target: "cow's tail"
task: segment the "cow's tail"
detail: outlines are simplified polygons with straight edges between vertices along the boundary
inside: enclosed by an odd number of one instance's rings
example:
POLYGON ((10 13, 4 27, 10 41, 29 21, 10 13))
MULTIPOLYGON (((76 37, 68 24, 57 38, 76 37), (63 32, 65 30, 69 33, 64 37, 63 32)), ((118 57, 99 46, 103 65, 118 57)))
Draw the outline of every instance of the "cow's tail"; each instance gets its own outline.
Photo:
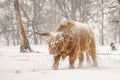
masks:
POLYGON ((40 36, 45 36, 49 37, 50 35, 50 33, 39 33, 35 31, 33 32, 40 36))

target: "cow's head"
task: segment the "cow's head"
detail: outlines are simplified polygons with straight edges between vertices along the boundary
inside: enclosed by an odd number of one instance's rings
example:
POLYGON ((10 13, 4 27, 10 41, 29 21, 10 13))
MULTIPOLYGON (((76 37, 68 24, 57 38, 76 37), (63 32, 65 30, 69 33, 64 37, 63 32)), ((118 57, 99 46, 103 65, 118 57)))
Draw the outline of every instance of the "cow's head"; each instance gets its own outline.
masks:
POLYGON ((61 32, 56 32, 46 33, 42 33, 34 32, 37 34, 41 36, 47 36, 47 41, 48 45, 49 53, 53 55, 53 56, 60 55, 62 56, 62 59, 64 59, 69 55, 70 51, 70 47, 72 47, 71 44, 72 46, 71 42, 73 41, 71 39, 72 37, 73 36, 67 33, 61 32))

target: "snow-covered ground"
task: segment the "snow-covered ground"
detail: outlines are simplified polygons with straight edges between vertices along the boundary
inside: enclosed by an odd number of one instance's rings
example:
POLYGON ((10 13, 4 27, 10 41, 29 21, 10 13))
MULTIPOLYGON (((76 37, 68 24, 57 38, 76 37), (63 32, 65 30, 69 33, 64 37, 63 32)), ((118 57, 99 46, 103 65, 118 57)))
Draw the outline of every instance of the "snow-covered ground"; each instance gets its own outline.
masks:
POLYGON ((120 46, 118 45, 117 44, 118 50, 119 51, 112 51, 109 46, 103 46, 97 45, 97 53, 98 67, 88 67, 84 61, 84 65, 83 67, 78 69, 77 66, 78 62, 76 61, 75 65, 75 69, 68 69, 69 66, 68 59, 67 57, 64 61, 62 59, 60 62, 58 70, 53 70, 52 68, 52 64, 53 60, 51 55, 49 55, 48 50, 46 45, 32 45, 31 48, 36 51, 39 51, 39 53, 20 53, 19 50, 19 46, 2 46, 4 45, 0 46, 0 80, 120 80, 120 46))

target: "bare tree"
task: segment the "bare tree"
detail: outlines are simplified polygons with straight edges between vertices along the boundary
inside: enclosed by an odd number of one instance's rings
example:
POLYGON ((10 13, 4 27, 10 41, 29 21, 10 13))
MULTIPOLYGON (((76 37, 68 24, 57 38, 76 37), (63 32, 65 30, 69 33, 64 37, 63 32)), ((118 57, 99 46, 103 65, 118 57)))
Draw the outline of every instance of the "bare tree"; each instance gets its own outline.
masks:
POLYGON ((104 45, 104 32, 103 34, 104 30, 104 11, 103 13, 104 9, 104 6, 103 8, 104 1, 102 0, 101 3, 102 8, 101 9, 102 13, 102 17, 101 28, 101 32, 100 30, 101 34, 101 44, 104 45))
MULTIPOLYGON (((44 42, 46 38, 37 36, 36 34, 33 34, 33 31, 44 32, 49 32, 55 29, 61 20, 63 18, 72 19, 77 21, 90 23, 90 24, 94 26, 94 29, 98 31, 99 33, 96 34, 97 39, 99 43, 103 45, 104 44, 107 42, 108 43, 112 41, 113 42, 120 43, 120 18, 119 20, 120 14, 119 6, 120 4, 120 0, 19 0, 19 6, 21 14, 20 17, 23 18, 22 21, 21 21, 25 31, 24 33, 31 42, 32 43, 37 44, 41 43, 40 44, 44 42), (106 24, 107 20, 110 23, 106 24), (110 19, 106 19, 110 17, 112 18, 110 19), (112 36, 112 40, 111 38, 112 36)), ((0 11, 1 9, 0 13, 2 13, 0 17, 0 36, 7 44, 11 44, 15 45, 20 43, 21 41, 19 43, 19 31, 20 31, 19 27, 15 27, 20 25, 19 24, 17 25, 13 14, 14 10, 13 4, 13 0, 5 0, 2 2, 0 2, 0 11)))
POLYGON ((14 5, 16 13, 16 18, 18 25, 19 31, 20 35, 19 33, 20 37, 20 44, 21 44, 20 48, 20 52, 26 52, 24 51, 29 50, 31 52, 32 51, 29 45, 28 39, 27 38, 25 34, 24 27, 22 23, 20 12, 19 7, 19 0, 15 0, 14 3, 14 5))
POLYGON ((115 10, 111 13, 111 16, 109 17, 110 19, 109 19, 109 24, 112 24, 111 30, 112 30, 111 33, 113 33, 113 38, 115 43, 120 43, 120 0, 117 0, 118 2, 117 2, 117 5, 114 6, 110 8, 113 8, 115 10), (115 9, 114 8, 115 8, 115 9))
POLYGON ((119 32, 118 30, 119 38, 119 44, 120 42, 120 0, 118 0, 119 4, 119 32))
POLYGON ((62 12, 65 18, 70 19, 71 19, 75 20, 76 18, 76 11, 78 7, 77 6, 77 0, 55 0, 59 8, 62 12))
POLYGON ((21 0, 21 6, 22 4, 21 9, 22 13, 23 11, 23 17, 28 21, 25 22, 26 24, 30 29, 28 29, 29 34, 28 32, 29 35, 30 33, 29 37, 31 37, 34 43, 34 44, 38 44, 39 42, 38 43, 39 39, 40 39, 41 42, 41 38, 38 37, 40 36, 35 36, 37 35, 29 32, 30 30, 32 32, 36 30, 39 31, 41 31, 41 24, 44 24, 43 20, 44 21, 42 18, 42 15, 45 15, 42 13, 44 5, 46 0, 35 0, 27 1, 21 0), (32 5, 30 5, 26 4, 28 3, 32 5))
POLYGON ((118 1, 120 5, 120 0, 118 0, 118 1))
POLYGON ((87 22, 88 21, 87 17, 88 19, 88 15, 91 15, 89 14, 90 12, 90 8, 89 4, 91 4, 90 0, 55 0, 55 1, 57 4, 59 8, 62 12, 62 14, 63 14, 65 18, 79 21, 83 22, 87 22))
MULTIPOLYGON (((32 27, 33 31, 35 31, 37 22, 38 22, 38 18, 40 14, 40 12, 42 9, 44 5, 45 0, 34 0, 32 1, 33 3, 33 14, 32 23, 32 27)), ((33 34, 34 40, 34 44, 38 44, 38 39, 36 35, 37 34, 33 34)))

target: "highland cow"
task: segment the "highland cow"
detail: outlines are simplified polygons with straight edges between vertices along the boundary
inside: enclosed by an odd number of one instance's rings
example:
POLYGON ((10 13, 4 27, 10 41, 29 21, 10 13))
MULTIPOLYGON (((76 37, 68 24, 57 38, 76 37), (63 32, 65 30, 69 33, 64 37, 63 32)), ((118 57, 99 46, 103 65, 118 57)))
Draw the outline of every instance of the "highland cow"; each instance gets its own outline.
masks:
POLYGON ((74 63, 77 57, 78 57, 79 61, 79 66, 82 66, 82 63, 84 59, 84 57, 83 53, 86 52, 87 56, 87 60, 90 64, 90 60, 89 56, 91 57, 93 62, 93 66, 97 66, 96 51, 96 47, 94 35, 92 31, 89 27, 88 25, 77 22, 71 20, 67 20, 63 22, 62 22, 54 32, 50 33, 41 33, 41 34, 36 32, 37 34, 45 36, 48 36, 48 41, 47 39, 48 45, 49 53, 52 54, 54 59, 53 68, 56 69, 58 68, 60 58, 64 59, 68 56, 69 56, 69 60, 70 68, 74 68, 74 63))

